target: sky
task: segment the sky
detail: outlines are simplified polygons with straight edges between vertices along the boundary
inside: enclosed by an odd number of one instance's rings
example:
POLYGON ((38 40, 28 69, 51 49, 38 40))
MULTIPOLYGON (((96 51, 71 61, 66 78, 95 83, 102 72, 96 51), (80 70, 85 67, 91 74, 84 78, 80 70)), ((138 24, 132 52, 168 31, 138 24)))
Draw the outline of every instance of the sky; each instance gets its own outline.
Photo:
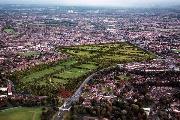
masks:
POLYGON ((180 5, 180 0, 0 0, 0 4, 47 4, 64 5, 68 5, 85 6, 108 6, 125 7, 142 6, 148 6, 146 7, 157 6, 163 6, 180 5))

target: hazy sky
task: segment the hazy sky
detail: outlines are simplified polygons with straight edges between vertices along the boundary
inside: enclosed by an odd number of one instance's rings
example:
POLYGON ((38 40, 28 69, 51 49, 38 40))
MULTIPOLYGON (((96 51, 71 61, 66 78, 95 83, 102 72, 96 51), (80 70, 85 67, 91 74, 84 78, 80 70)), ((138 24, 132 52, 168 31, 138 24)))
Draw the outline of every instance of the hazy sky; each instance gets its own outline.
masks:
POLYGON ((125 7, 132 6, 150 6, 163 5, 167 6, 168 5, 180 5, 180 0, 0 0, 0 4, 8 4, 6 3, 13 4, 15 3, 20 4, 50 4, 67 5, 80 5, 97 6, 121 6, 125 7))

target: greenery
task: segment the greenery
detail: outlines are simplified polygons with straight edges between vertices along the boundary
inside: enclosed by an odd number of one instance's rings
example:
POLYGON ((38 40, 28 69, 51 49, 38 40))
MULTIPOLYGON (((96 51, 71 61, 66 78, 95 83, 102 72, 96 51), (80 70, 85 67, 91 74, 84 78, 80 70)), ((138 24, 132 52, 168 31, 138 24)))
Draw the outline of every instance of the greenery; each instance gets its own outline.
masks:
POLYGON ((1 32, 5 32, 9 34, 14 34, 15 32, 15 28, 14 30, 13 26, 6 24, 8 25, 4 26, 1 30, 3 31, 1 32))
POLYGON ((83 69, 87 69, 91 70, 92 69, 96 69, 98 67, 94 64, 96 63, 91 63, 87 64, 82 64, 79 66, 78 67, 83 69))
POLYGON ((27 52, 20 52, 19 55, 26 57, 34 57, 40 55, 40 52, 34 51, 31 51, 27 52))
POLYGON ((77 78, 88 72, 88 70, 87 69, 83 69, 73 68, 72 69, 65 71, 57 75, 54 76, 57 76, 62 77, 64 79, 77 78))
POLYGON ((30 108, 24 107, 20 107, 18 108, 14 108, 0 111, 0 120, 40 120, 41 118, 42 108, 30 108))
POLYGON ((41 116, 41 120, 53 120, 53 118, 55 114, 58 110, 57 108, 51 107, 45 107, 47 108, 43 108, 43 111, 41 116))
POLYGON ((180 53, 180 49, 174 49, 172 50, 176 53, 180 53))
POLYGON ((84 101, 83 98, 81 98, 82 100, 75 103, 72 107, 70 112, 66 114, 65 113, 64 119, 67 120, 79 120, 84 118, 85 116, 88 117, 95 119, 101 119, 105 118, 115 120, 128 120, 135 119, 139 120, 139 119, 143 120, 147 120, 147 117, 145 112, 141 106, 136 103, 125 101, 124 101, 120 99, 119 98, 113 101, 113 102, 105 100, 100 100, 100 102, 99 102, 95 99, 91 100, 90 102, 92 106, 90 107, 86 107, 81 103, 84 101))
POLYGON ((30 74, 26 76, 25 76, 22 78, 23 82, 27 82, 32 81, 36 79, 38 79, 44 77, 45 75, 49 75, 57 71, 63 70, 65 67, 67 68, 71 65, 76 63, 78 61, 73 60, 69 60, 67 61, 61 62, 58 64, 49 68, 49 67, 40 71, 34 72, 33 72, 30 74))
POLYGON ((16 85, 16 87, 17 91, 22 92, 29 93, 37 95, 46 95, 50 97, 57 96, 59 90, 65 87, 67 91, 68 90, 72 92, 78 87, 87 76, 96 71, 103 68, 110 66, 112 66, 118 63, 124 63, 129 62, 149 60, 154 59, 155 55, 149 52, 144 51, 137 47, 125 42, 124 42, 119 43, 102 44, 94 45, 85 45, 65 47, 61 47, 57 48, 57 51, 59 51, 69 55, 70 57, 66 60, 61 61, 51 64, 44 64, 25 71, 20 71, 14 72, 10 77, 9 75, 9 79, 13 80, 16 85))
POLYGON ((15 33, 14 29, 4 29, 4 32, 9 33, 15 33))
POLYGON ((72 50, 66 49, 66 53, 78 56, 83 57, 89 57, 95 55, 95 54, 88 52, 90 51, 86 51, 72 50))

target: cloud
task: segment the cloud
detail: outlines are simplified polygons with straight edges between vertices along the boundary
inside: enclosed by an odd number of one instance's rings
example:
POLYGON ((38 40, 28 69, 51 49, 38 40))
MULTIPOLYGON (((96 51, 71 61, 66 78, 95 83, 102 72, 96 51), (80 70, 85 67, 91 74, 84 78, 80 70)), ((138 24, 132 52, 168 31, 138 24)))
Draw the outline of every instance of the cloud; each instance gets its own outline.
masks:
POLYGON ((21 4, 19 3, 24 4, 50 4, 67 5, 85 5, 102 6, 143 6, 160 5, 171 5, 176 4, 174 5, 180 4, 180 0, 0 0, 1 5, 3 3, 11 3, 15 4, 13 3, 21 4))

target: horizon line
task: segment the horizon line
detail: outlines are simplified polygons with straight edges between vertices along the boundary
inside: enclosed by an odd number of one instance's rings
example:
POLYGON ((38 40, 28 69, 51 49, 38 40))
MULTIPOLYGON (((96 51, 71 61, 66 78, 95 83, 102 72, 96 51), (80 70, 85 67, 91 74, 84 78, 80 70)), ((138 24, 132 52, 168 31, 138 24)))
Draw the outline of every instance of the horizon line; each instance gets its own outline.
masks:
POLYGON ((112 6, 104 5, 105 6, 101 5, 96 5, 98 6, 94 5, 70 5, 66 4, 60 5, 62 4, 58 4, 50 3, 52 4, 40 3, 30 3, 32 4, 26 3, 17 3, 19 4, 13 3, 0 3, 0 5, 26 5, 24 6, 32 5, 47 6, 57 6, 61 7, 59 6, 64 7, 93 7, 108 8, 171 8, 175 7, 175 8, 180 6, 180 4, 176 5, 158 5, 144 6, 140 5, 132 6, 118 6, 110 5, 112 6))

